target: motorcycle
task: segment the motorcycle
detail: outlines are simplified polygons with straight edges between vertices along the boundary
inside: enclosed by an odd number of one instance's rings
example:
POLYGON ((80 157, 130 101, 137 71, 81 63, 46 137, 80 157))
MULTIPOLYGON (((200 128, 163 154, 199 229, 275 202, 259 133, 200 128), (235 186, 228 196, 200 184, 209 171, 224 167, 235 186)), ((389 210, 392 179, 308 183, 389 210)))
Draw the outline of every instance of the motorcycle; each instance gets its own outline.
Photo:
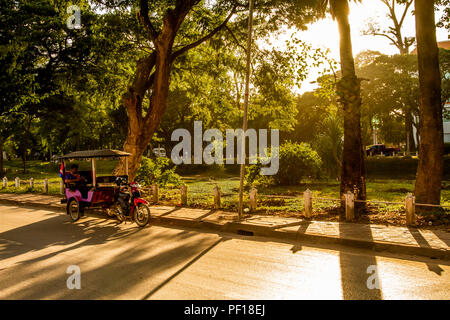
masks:
POLYGON ((116 205, 115 208, 115 212, 118 219, 122 221, 128 220, 135 221, 138 226, 143 227, 148 224, 150 217, 150 210, 147 201, 143 199, 140 190, 141 186, 135 182, 128 183, 126 179, 122 177, 116 177, 115 184, 119 187, 114 197, 116 205))

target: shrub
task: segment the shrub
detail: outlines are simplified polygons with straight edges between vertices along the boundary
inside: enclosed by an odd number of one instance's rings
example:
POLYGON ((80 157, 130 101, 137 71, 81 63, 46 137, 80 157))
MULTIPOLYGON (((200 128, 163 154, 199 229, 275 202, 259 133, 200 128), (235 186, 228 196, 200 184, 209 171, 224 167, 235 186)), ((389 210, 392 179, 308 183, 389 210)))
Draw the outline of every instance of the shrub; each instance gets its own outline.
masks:
POLYGON ((303 143, 299 144, 297 143, 293 143, 289 141, 280 146, 279 156, 280 160, 278 173, 274 177, 274 179, 277 184, 286 185, 298 184, 302 179, 309 178, 317 178, 319 174, 322 163, 321 159, 317 152, 312 149, 309 144, 303 143))
POLYGON ((315 137, 313 144, 314 149, 317 151, 322 161, 322 172, 329 178, 338 178, 340 174, 343 146, 343 136, 342 121, 336 114, 331 114, 326 118, 325 118, 322 124, 321 132, 315 137))
POLYGON ((258 164, 255 164, 246 166, 245 184, 248 186, 258 186, 262 185, 262 186, 271 184, 272 180, 273 180, 272 177, 268 176, 264 176, 260 174, 261 167, 262 167, 261 163, 258 162, 258 164))
POLYGON ((148 186, 157 183, 160 187, 174 186, 174 187, 182 185, 181 177, 175 173, 175 168, 170 168, 170 162, 169 158, 161 157, 154 159, 143 157, 139 168, 136 177, 136 181, 143 181, 143 184, 148 186))
POLYGON ((309 178, 318 178, 322 162, 318 154, 309 145, 304 143, 299 144, 297 143, 287 142, 279 147, 279 170, 277 174, 272 177, 268 176, 261 176, 260 173, 261 164, 251 165, 247 167, 246 174, 246 178, 247 184, 253 184, 257 183, 261 184, 265 184, 273 181, 275 184, 282 185, 292 185, 300 183, 302 179, 309 178))

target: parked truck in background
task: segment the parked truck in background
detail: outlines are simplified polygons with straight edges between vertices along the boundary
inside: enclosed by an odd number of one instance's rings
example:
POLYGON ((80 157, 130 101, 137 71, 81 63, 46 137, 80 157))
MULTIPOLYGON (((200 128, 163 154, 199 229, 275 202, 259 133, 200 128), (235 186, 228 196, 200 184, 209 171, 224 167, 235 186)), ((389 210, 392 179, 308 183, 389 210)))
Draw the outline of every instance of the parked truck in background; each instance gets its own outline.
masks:
POLYGON ((383 144, 379 144, 375 145, 369 146, 366 148, 366 152, 367 156, 381 155, 388 156, 393 156, 400 152, 400 149, 398 148, 391 147, 387 147, 383 144))

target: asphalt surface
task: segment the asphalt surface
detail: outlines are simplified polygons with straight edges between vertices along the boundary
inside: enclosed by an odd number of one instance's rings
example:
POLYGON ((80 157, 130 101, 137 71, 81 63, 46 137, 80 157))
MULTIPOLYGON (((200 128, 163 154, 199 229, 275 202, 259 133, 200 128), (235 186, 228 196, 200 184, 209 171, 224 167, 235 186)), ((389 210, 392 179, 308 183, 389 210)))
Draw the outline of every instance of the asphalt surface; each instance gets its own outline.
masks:
POLYGON ((67 216, 51 210, 0 205, 0 299, 450 299, 450 261, 376 252, 336 245, 321 246, 309 243, 282 242, 268 238, 240 236, 222 233, 208 233, 187 229, 151 226, 142 229, 131 223, 122 224, 113 219, 91 214, 72 224, 67 216), (74 275, 66 272, 72 265, 80 269, 80 289, 68 289, 67 284, 68 278, 74 275))

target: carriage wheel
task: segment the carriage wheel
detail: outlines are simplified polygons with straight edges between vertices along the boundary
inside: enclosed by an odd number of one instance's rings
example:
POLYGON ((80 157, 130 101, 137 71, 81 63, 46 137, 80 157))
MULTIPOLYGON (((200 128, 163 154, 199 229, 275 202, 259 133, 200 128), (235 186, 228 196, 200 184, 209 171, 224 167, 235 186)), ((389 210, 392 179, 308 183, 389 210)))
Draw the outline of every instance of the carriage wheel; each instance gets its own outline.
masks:
POLYGON ((82 214, 82 211, 78 202, 76 199, 72 198, 73 199, 70 199, 67 205, 67 213, 70 217, 73 222, 78 221, 82 214))

